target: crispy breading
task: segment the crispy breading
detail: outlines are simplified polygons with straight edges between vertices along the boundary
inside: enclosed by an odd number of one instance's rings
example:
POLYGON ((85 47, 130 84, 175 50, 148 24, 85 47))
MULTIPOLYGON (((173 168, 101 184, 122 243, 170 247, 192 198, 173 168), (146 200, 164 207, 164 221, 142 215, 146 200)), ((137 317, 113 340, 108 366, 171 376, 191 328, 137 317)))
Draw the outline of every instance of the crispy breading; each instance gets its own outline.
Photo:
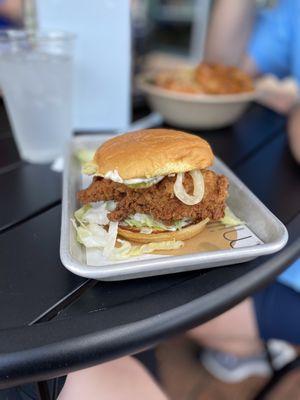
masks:
POLYGON ((195 69, 167 71, 158 73, 154 78, 155 85, 167 89, 178 92, 189 93, 220 94, 233 94, 253 91, 254 87, 251 78, 241 70, 235 67, 216 64, 202 63, 195 68, 195 69))
POLYGON ((195 79, 199 85, 203 87, 203 92, 210 94, 229 94, 247 92, 254 90, 251 78, 245 73, 241 70, 235 67, 231 66, 226 66, 218 64, 207 64, 203 63, 198 66, 196 70, 196 74, 195 79))
MULTIPOLYGON (((145 213, 170 225, 175 221, 184 218, 190 218, 195 221, 200 221, 208 217, 212 220, 218 220, 224 216, 225 204, 227 196, 228 181, 225 176, 216 174, 212 171, 208 170, 202 170, 205 184, 205 193, 201 202, 192 206, 186 205, 179 200, 174 194, 173 188, 176 177, 165 177, 161 182, 146 189, 133 189, 123 184, 117 183, 105 178, 95 177, 91 185, 86 189, 78 192, 78 199, 83 204, 104 200, 115 200, 117 203, 117 209, 108 215, 109 219, 116 221, 124 220, 126 217, 135 213, 145 213)), ((185 174, 184 185, 188 193, 192 193, 193 189, 193 185, 192 180, 189 174, 185 174)))

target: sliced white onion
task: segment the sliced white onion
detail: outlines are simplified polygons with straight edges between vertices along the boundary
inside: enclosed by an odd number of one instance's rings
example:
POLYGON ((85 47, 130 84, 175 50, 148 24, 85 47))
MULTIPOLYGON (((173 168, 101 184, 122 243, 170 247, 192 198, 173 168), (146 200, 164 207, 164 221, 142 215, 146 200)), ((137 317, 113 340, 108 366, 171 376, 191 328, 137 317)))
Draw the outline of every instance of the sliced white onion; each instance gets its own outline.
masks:
POLYGON ((118 222, 114 222, 112 220, 109 224, 108 235, 107 242, 105 246, 103 251, 103 255, 106 257, 109 257, 113 251, 114 248, 116 243, 118 230, 118 222))
POLYGON ((204 193, 204 181, 202 173, 198 170, 194 170, 189 172, 193 180, 194 189, 193 191, 193 195, 189 195, 186 191, 183 185, 183 181, 184 173, 178 173, 174 186, 174 193, 177 198, 182 202, 187 205, 194 205, 199 203, 203 199, 204 193))

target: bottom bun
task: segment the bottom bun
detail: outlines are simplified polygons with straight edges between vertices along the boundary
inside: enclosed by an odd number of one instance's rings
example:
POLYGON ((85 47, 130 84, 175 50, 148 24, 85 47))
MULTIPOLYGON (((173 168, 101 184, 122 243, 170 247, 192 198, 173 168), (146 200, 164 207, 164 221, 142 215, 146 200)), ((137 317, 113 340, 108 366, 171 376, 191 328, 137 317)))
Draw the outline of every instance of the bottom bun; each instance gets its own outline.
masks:
POLYGON ((118 234, 124 238, 130 241, 141 243, 159 242, 163 241, 178 240, 186 240, 191 238, 195 236, 201 232, 205 227, 209 221, 207 217, 206 219, 196 224, 190 225, 186 227, 176 231, 166 231, 155 233, 145 234, 122 227, 119 226, 118 230, 118 234))

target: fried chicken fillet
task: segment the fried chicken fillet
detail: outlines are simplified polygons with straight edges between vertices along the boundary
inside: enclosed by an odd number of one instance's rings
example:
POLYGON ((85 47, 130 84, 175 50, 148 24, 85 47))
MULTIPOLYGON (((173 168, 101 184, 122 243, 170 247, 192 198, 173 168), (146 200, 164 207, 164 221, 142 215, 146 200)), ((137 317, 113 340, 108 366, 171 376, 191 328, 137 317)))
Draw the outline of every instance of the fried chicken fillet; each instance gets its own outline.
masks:
MULTIPOLYGON (((195 222, 208 218, 213 221, 218 220, 224 216, 225 202, 227 197, 228 179, 222 175, 218 175, 210 170, 202 170, 205 186, 204 196, 201 202, 192 206, 182 203, 174 194, 174 189, 175 177, 171 176, 167 176, 160 182, 148 188, 143 189, 131 188, 124 184, 114 182, 111 180, 98 177, 94 177, 93 181, 87 189, 78 192, 78 199, 83 204, 91 202, 113 200, 117 202, 116 210, 108 214, 109 219, 113 221, 121 221, 130 215, 137 213, 143 213, 151 215, 155 219, 163 221, 165 224, 170 225, 175 221, 185 218, 189 218, 195 222)), ((193 182, 189 174, 185 174, 183 184, 186 190, 190 195, 193 191, 193 182)))

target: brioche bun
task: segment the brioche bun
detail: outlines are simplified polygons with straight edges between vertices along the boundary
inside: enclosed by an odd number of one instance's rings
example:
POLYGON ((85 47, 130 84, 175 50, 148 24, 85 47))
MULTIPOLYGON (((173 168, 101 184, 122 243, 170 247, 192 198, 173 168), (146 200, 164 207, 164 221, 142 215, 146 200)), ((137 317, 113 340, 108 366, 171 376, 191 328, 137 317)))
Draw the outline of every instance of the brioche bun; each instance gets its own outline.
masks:
POLYGON ((197 136, 180 131, 165 129, 148 129, 126 133, 108 140, 99 147, 94 156, 93 163, 97 170, 96 175, 104 176, 110 171, 117 171, 122 179, 126 180, 136 178, 149 178, 174 173, 185 172, 197 169, 203 169, 212 165, 214 157, 210 145, 203 139, 197 136))
POLYGON ((118 230, 118 234, 124 238, 130 241, 141 243, 145 243, 166 241, 175 240, 180 240, 184 241, 193 237, 200 233, 205 227, 209 221, 208 218, 196 224, 190 225, 177 231, 165 231, 157 233, 145 234, 140 233, 140 232, 128 229, 119 226, 118 230))

